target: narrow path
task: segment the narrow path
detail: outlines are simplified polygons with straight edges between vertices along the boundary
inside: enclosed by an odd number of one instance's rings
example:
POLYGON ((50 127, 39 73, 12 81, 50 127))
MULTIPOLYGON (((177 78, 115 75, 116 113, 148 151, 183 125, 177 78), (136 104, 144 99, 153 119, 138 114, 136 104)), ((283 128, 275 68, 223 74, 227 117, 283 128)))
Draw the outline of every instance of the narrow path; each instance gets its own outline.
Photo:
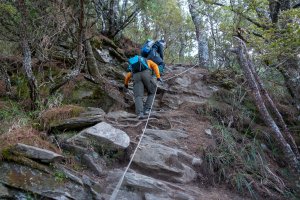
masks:
POLYGON ((192 69, 188 71, 183 67, 173 67, 172 73, 181 75, 175 77, 168 73, 165 77, 174 77, 174 79, 167 82, 163 88, 159 88, 147 129, 143 132, 144 126, 147 120, 141 122, 132 120, 135 126, 129 126, 127 120, 126 125, 119 121, 116 125, 127 132, 130 136, 132 141, 137 145, 141 136, 145 133, 139 147, 137 148, 128 172, 124 173, 126 169, 114 170, 109 177, 110 186, 108 191, 114 191, 113 195, 105 197, 108 199, 144 199, 148 200, 183 199, 242 199, 238 195, 234 195, 222 188, 208 188, 203 186, 201 170, 202 161, 201 156, 202 151, 209 145, 215 143, 209 134, 204 132, 212 126, 207 119, 201 118, 197 111, 200 107, 199 105, 204 104, 214 91, 202 82, 202 78, 206 71, 199 68, 192 69))

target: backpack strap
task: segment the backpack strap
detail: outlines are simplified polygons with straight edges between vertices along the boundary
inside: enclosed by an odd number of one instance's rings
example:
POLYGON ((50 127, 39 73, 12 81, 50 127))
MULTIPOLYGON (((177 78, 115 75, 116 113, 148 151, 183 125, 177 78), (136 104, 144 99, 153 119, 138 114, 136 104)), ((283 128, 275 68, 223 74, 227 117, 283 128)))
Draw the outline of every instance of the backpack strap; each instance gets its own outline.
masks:
POLYGON ((146 58, 140 57, 140 63, 144 65, 148 70, 149 68, 149 67, 145 59, 146 58))

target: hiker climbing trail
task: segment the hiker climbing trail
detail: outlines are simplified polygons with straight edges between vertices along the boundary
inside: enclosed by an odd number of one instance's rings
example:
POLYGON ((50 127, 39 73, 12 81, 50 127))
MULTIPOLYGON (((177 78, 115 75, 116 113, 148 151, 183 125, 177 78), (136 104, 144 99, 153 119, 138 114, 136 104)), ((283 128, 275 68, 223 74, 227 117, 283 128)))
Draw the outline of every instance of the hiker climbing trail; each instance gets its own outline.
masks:
MULTIPOLYGON (((142 133, 139 140, 138 144, 137 144, 129 162, 122 176, 112 194, 110 198, 110 200, 112 200, 116 199, 117 195, 124 180, 126 174, 129 169, 132 162, 137 152, 138 148, 140 148, 140 143, 141 145, 142 140, 144 137, 145 131, 147 130, 148 124, 152 109, 153 109, 153 105, 156 95, 158 86, 156 86, 156 87, 152 103, 148 114, 146 123, 142 131, 142 133)), ((197 65, 194 65, 194 66, 180 73, 168 78, 168 79, 165 80, 171 80, 171 79, 176 77, 194 68, 197 65)))

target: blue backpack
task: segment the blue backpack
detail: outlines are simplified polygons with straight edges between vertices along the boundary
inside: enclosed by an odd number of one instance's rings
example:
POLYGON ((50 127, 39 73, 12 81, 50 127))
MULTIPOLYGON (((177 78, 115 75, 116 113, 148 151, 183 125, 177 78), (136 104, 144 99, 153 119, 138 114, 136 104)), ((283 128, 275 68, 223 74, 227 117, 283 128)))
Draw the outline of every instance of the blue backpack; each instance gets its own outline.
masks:
POLYGON ((135 73, 143 71, 149 68, 145 58, 141 57, 142 56, 135 55, 135 56, 128 59, 129 64, 128 68, 128 72, 129 71, 133 73, 135 73))
POLYGON ((155 42, 152 40, 148 39, 146 43, 141 47, 141 54, 143 57, 147 57, 149 54, 153 45, 155 42))

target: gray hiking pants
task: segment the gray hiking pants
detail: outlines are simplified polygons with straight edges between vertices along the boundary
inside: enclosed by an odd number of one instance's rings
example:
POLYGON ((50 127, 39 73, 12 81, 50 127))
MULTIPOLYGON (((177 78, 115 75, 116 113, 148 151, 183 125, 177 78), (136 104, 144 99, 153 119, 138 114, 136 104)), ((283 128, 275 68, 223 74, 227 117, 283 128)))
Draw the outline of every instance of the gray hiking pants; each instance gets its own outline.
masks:
POLYGON ((154 99, 156 85, 153 79, 152 80, 151 71, 149 70, 144 70, 144 71, 136 73, 133 74, 133 89, 135 100, 135 108, 136 114, 139 114, 145 112, 143 111, 150 108, 154 99), (144 88, 145 87, 148 93, 147 99, 145 103, 145 109, 143 105, 144 88))

